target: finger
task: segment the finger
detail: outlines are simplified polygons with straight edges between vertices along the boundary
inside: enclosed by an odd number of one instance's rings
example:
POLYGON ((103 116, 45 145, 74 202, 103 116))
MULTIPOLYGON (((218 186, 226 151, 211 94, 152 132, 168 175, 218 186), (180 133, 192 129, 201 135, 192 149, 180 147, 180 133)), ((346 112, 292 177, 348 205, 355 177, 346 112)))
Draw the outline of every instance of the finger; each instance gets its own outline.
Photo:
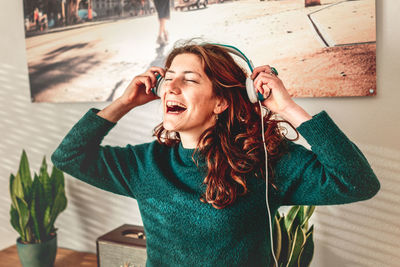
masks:
POLYGON ((165 70, 163 68, 155 66, 151 67, 150 66, 149 71, 151 71, 153 73, 157 73, 164 77, 165 75, 165 70))
POLYGON ((165 70, 163 68, 159 67, 151 67, 146 73, 146 75, 149 75, 151 79, 152 83, 152 87, 155 87, 157 83, 158 77, 158 75, 162 75, 160 76, 165 77, 165 70))
POLYGON ((264 94, 264 89, 263 85, 267 85, 267 82, 266 82, 262 80, 257 80, 259 81, 256 81, 255 85, 255 89, 262 94, 264 94))
POLYGON ((152 87, 154 87, 156 85, 157 81, 156 72, 153 72, 153 71, 149 69, 149 70, 144 73, 143 76, 149 77, 150 78, 152 87))
POLYGON ((271 82, 272 81, 272 77, 267 75, 267 74, 263 72, 259 74, 254 81, 254 86, 259 92, 263 94, 264 92, 263 88, 262 87, 263 84, 267 84, 271 82))
POLYGON ((270 73, 271 71, 271 67, 268 65, 262 65, 264 66, 259 66, 254 69, 252 75, 251 74, 251 79, 253 79, 261 72, 265 72, 270 73))
POLYGON ((148 76, 144 76, 143 78, 143 82, 145 86, 145 88, 146 94, 152 93, 151 92, 151 88, 153 88, 152 83, 153 85, 153 83, 150 77, 148 76))
POLYGON ((151 88, 151 79, 150 77, 145 75, 141 75, 136 77, 137 79, 135 83, 138 87, 138 89, 142 89, 141 90, 145 89, 146 94, 148 94, 151 88))
POLYGON ((263 84, 262 87, 264 92, 263 95, 264 99, 268 99, 270 96, 272 92, 272 89, 270 88, 265 84, 263 84))
POLYGON ((281 82, 280 78, 274 74, 263 72, 261 72, 256 78, 256 79, 260 78, 258 79, 265 79, 269 81, 270 82, 278 83, 281 82))

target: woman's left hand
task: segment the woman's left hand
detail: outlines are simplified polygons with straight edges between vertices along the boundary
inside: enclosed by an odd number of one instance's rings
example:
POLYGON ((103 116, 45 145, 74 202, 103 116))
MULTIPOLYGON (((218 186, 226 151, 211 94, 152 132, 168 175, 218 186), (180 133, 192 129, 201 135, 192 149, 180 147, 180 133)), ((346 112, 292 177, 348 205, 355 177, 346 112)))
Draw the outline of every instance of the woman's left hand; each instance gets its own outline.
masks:
POLYGON ((306 121, 312 118, 304 109, 295 103, 287 91, 283 83, 272 71, 270 66, 266 65, 255 68, 250 78, 253 79, 255 89, 265 96, 263 97, 267 98, 261 103, 265 106, 271 111, 280 115, 286 120, 290 122, 293 126, 297 127, 306 121))
POLYGON ((261 103, 265 106, 270 110, 275 113, 281 114, 285 112, 291 105, 296 105, 287 91, 283 83, 278 76, 273 73, 269 65, 264 65, 255 68, 250 78, 253 79, 255 89, 263 95, 266 99, 261 103))

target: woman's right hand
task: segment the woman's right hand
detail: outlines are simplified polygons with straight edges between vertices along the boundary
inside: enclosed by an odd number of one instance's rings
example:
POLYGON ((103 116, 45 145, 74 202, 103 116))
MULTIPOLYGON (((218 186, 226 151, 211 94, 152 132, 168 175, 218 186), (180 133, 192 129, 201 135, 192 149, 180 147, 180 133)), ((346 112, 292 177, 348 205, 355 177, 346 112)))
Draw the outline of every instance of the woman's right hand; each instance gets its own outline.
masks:
POLYGON ((165 71, 163 68, 154 66, 149 68, 146 72, 135 77, 133 79, 125 90, 125 91, 119 100, 126 106, 131 108, 145 104, 153 100, 158 98, 158 96, 154 95, 151 91, 152 88, 156 86, 157 80, 156 76, 159 74, 164 77, 165 75, 165 71))
POLYGON ((156 86, 157 81, 156 77, 156 73, 157 73, 164 77, 165 75, 165 70, 159 67, 151 67, 144 73, 135 77, 130 83, 121 97, 118 98, 109 105, 97 113, 97 115, 105 119, 115 123, 119 120, 125 115, 132 109, 137 106, 139 106, 158 98, 158 96, 154 95, 151 91, 152 88, 156 86))

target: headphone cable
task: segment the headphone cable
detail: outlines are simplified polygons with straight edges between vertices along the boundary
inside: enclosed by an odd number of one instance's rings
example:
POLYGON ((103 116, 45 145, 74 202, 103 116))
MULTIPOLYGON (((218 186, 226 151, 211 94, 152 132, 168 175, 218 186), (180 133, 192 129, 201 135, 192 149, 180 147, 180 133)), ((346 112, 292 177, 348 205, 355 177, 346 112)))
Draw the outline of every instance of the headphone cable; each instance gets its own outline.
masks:
POLYGON ((267 208, 269 225, 270 233, 271 250, 275 265, 277 267, 279 266, 275 255, 274 248, 273 240, 272 225, 272 218, 270 209, 269 205, 268 192, 268 157, 265 138, 264 127, 264 116, 263 111, 269 112, 268 111, 268 109, 262 105, 260 101, 258 101, 260 108, 260 112, 262 136, 264 150, 265 156, 265 169, 266 189, 266 204, 267 208))

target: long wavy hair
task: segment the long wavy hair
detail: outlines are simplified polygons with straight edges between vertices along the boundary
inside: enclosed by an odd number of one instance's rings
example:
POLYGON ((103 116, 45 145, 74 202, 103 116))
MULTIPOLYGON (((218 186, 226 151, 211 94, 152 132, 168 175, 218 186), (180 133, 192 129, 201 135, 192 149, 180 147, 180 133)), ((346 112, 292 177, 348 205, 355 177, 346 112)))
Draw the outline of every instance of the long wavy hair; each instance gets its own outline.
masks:
MULTIPOLYGON (((205 130, 200 137, 195 153, 199 151, 206 161, 207 167, 207 174, 203 182, 206 186, 205 194, 201 196, 200 200, 218 209, 224 208, 234 203, 238 196, 242 196, 248 193, 247 181, 248 177, 265 177, 265 157, 261 129, 261 111, 259 105, 253 104, 248 100, 245 84, 247 74, 223 47, 207 43, 203 44, 187 43, 174 48, 167 58, 165 64, 166 70, 170 67, 173 60, 177 55, 187 53, 198 55, 204 67, 204 71, 212 83, 213 93, 218 97, 225 99, 229 106, 225 111, 218 115, 215 125, 205 130)), ((284 129, 280 123, 288 123, 295 131, 298 139, 298 132, 289 122, 276 118, 275 114, 271 112, 264 117, 265 142, 268 153, 268 163, 269 181, 273 185, 274 164, 284 152, 286 138, 284 129)), ((166 130, 161 122, 154 130, 154 135, 161 144, 172 146, 179 144, 180 140, 179 133, 166 130)))

